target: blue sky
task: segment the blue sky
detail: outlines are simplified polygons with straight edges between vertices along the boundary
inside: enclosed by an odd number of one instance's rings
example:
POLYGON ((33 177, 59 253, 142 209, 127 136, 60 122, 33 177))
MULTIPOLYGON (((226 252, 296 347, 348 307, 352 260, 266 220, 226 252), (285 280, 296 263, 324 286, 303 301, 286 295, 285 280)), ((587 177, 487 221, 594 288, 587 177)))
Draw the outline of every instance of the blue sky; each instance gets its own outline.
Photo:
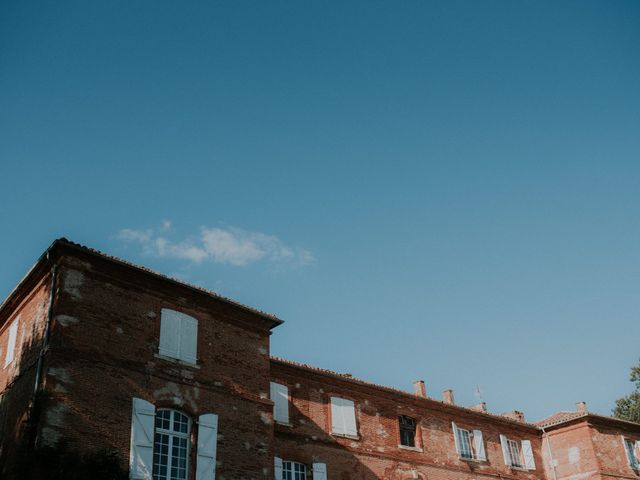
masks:
POLYGON ((272 336, 272 353, 403 389, 424 377, 430 395, 452 387, 460 404, 475 404, 474 386, 479 385, 491 412, 522 409, 531 421, 584 400, 592 410, 608 414, 615 399, 630 391, 629 368, 640 356, 640 5, 634 1, 496 1, 368 2, 293 1, 175 2, 164 1, 56 2, 3 1, 0 8, 0 219, 1 297, 5 296, 53 239, 62 236, 201 285, 282 317, 286 322, 272 336))

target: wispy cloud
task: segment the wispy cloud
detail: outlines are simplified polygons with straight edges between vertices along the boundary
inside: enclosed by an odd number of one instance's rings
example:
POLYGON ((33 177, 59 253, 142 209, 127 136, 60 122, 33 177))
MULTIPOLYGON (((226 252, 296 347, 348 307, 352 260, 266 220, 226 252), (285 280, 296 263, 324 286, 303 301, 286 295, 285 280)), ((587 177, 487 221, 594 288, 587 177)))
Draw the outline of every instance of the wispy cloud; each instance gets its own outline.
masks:
POLYGON ((197 264, 207 261, 236 266, 246 266, 260 261, 280 266, 298 267, 313 263, 316 259, 309 251, 300 247, 294 247, 284 244, 278 237, 259 232, 252 232, 234 227, 225 228, 201 227, 198 234, 178 241, 167 238, 172 228, 171 221, 165 220, 158 229, 122 229, 114 237, 127 244, 135 244, 140 246, 144 254, 168 258, 182 259, 197 264))

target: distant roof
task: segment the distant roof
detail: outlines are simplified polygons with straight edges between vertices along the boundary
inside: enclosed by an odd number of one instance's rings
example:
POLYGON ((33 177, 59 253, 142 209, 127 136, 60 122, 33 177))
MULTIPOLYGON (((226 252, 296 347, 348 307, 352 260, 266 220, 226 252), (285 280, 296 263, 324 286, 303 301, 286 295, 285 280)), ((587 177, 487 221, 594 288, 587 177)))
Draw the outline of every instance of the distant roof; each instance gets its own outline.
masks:
MULTIPOLYGON (((47 257, 48 252, 52 251, 55 247, 60 246, 76 249, 84 252, 127 267, 149 274, 158 278, 205 294, 216 299, 242 309, 271 321, 274 327, 285 322, 276 316, 249 306, 205 288, 182 281, 147 268, 105 253, 90 247, 73 242, 63 237, 54 241, 40 258, 36 264, 36 266, 47 257)), ((0 309, 6 305, 10 299, 19 289, 17 286, 10 294, 4 302, 0 305, 0 309)), ((26 276, 20 283, 21 284, 26 280, 26 276)), ((31 270, 30 273, 35 269, 35 265, 31 270)))
POLYGON ((540 428, 547 428, 563 424, 581 418, 593 418, 614 423, 621 423, 640 428, 640 423, 630 421, 614 417, 602 415, 590 412, 566 411, 561 411, 534 423, 540 428))

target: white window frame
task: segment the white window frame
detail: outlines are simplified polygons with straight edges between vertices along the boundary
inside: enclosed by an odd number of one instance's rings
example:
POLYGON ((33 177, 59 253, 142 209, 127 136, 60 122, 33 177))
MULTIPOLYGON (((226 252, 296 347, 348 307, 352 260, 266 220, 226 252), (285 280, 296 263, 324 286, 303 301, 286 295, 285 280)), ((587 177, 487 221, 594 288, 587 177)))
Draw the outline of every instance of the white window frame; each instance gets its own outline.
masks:
POLYGON ((526 469, 522 457, 522 453, 521 449, 520 442, 513 440, 507 438, 507 443, 510 461, 510 467, 521 469, 526 469))
POLYGON ((9 327, 8 330, 7 346, 6 351, 4 365, 5 368, 9 366, 14 361, 15 357, 15 350, 16 350, 20 316, 13 320, 13 321, 9 327))
POLYGON ((308 480, 308 469, 306 465, 302 463, 293 461, 283 460, 282 476, 282 480, 308 480))
POLYGON ((162 357, 172 358, 191 365, 197 365, 198 329, 198 320, 191 316, 181 312, 166 308, 161 309, 160 328, 159 355, 162 357), (193 349, 192 355, 188 354, 190 349, 193 349), (169 336, 173 338, 166 338, 169 336))
POLYGON ((483 433, 478 429, 470 430, 458 427, 453 421, 452 426, 454 434, 454 440, 457 451, 461 459, 482 462, 486 461, 486 451, 484 445, 483 433))
POLYGON ((171 479, 172 457, 175 439, 184 440, 186 444, 185 471, 185 475, 184 480, 188 480, 190 478, 190 468, 191 436, 192 422, 190 417, 182 412, 170 409, 158 409, 156 412, 156 420, 154 425, 153 460, 153 469, 152 476, 153 480, 167 480, 171 479), (163 465, 156 462, 157 446, 157 439, 158 435, 167 435, 169 438, 167 460, 166 466, 167 472, 165 476, 161 476, 156 470, 156 465, 163 465), (187 432, 183 432, 174 430, 174 424, 177 413, 187 419, 187 432), (157 426, 159 417, 162 412, 170 412, 169 421, 169 428, 167 429, 157 426))
POLYGON ((627 437, 623 437, 623 443, 627 457, 629 466, 635 470, 640 470, 640 441, 635 441, 627 437))

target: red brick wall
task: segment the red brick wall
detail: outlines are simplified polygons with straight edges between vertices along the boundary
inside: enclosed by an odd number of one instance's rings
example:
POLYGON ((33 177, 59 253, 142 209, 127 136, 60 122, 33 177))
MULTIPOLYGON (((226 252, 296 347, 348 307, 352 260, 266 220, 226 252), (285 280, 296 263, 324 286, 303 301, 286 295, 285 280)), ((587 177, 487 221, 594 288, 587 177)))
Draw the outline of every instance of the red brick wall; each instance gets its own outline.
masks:
MULTIPOLYGON (((116 449, 126 465, 129 459, 132 397, 142 398, 160 407, 176 408, 195 420, 199 414, 214 413, 219 415, 218 474, 221 478, 269 478, 273 469, 271 410, 269 392, 269 331, 261 318, 223 302, 148 275, 90 256, 64 256, 59 271, 60 290, 51 331, 51 349, 46 362, 46 400, 38 437, 39 445, 52 445, 63 439, 79 449, 116 449), (161 308, 179 310, 198 319, 198 365, 194 367, 158 357, 161 308)), ((195 449, 192 449, 191 464, 195 465, 195 449)))
POLYGON ((290 415, 291 427, 276 424, 275 454, 287 460, 297 461, 310 465, 313 461, 326 462, 330 479, 393 479, 416 478, 444 479, 455 478, 478 478, 484 475, 523 479, 544 478, 539 433, 536 428, 445 405, 440 402, 394 392, 287 364, 274 359, 271 369, 272 380, 288 386, 291 398, 290 415), (329 398, 334 395, 353 400, 356 405, 359 440, 331 436, 329 398), (454 443, 451 421, 463 428, 482 430, 488 459, 487 463, 459 460, 454 443), (537 469, 533 471, 516 470, 505 466, 499 438, 500 433, 517 440, 529 439, 532 443, 537 469), (418 421, 418 445, 422 446, 421 452, 399 448, 399 434, 398 415, 409 415, 418 421))

